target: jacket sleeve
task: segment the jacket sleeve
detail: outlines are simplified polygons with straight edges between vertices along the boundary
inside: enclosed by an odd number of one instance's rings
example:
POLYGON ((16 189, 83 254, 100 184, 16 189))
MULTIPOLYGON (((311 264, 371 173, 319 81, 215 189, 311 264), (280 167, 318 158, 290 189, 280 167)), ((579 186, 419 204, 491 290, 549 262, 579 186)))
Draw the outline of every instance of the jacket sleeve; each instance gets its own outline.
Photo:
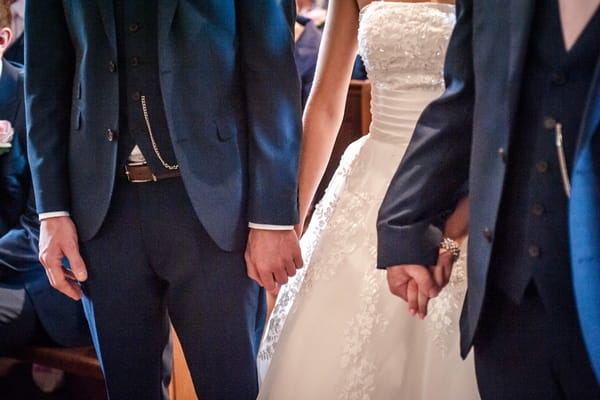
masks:
POLYGON ((75 59, 61 0, 31 0, 26 3, 25 24, 25 86, 27 110, 28 138, 28 152, 38 212, 69 211, 69 194, 67 154, 69 144, 70 118, 72 93, 75 59))
POLYGON ((435 265, 442 233, 439 225, 448 211, 453 209, 467 186, 471 145, 472 119, 474 104, 474 76, 472 58, 472 0, 459 0, 456 7, 457 22, 450 40, 444 68, 446 89, 443 95, 426 108, 419 119, 407 151, 391 183, 379 212, 377 227, 378 233, 378 268, 402 264, 435 265))
POLYGON ((292 2, 288 0, 261 0, 257 1, 237 0, 238 29, 240 44, 242 70, 248 120, 249 144, 248 157, 249 169, 248 192, 248 220, 254 223, 265 224, 290 225, 296 223, 298 218, 297 203, 297 182, 299 150, 301 134, 301 123, 300 86, 293 55, 293 19, 292 2))

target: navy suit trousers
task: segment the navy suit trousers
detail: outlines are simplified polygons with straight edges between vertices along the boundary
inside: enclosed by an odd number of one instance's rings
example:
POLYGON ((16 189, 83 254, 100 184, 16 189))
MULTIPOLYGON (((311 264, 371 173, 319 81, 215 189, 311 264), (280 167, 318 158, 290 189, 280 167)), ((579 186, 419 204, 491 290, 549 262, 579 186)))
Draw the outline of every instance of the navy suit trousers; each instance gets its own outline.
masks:
POLYGON ((109 212, 98 234, 92 239, 81 244, 82 255, 87 264, 89 276, 84 285, 86 313, 91 324, 95 345, 101 359, 109 395, 112 400, 141 399, 149 400, 165 398, 164 389, 169 366, 163 363, 163 350, 168 342, 170 320, 180 339, 198 396, 203 399, 255 399, 257 392, 255 358, 265 317, 264 291, 247 276, 243 252, 224 252, 212 241, 197 218, 180 178, 144 183, 130 183, 123 177, 118 177, 109 212))
POLYGON ((489 285, 479 327, 474 342, 476 373, 481 397, 485 400, 504 400, 508 399, 521 400, 561 400, 600 399, 600 387, 597 383, 583 342, 574 303, 569 301, 568 312, 556 312, 545 307, 533 282, 527 288, 520 304, 516 304, 502 291, 493 285, 489 285))

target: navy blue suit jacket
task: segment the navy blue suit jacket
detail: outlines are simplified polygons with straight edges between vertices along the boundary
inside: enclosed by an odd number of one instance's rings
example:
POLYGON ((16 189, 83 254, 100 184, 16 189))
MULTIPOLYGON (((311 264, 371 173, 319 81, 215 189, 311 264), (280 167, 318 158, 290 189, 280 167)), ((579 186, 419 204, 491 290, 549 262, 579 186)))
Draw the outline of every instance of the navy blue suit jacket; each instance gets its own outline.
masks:
MULTIPOLYGON (((160 83, 170 135, 186 189, 199 219, 216 243, 225 250, 242 249, 246 239, 248 222, 285 225, 297 222, 297 170, 300 134, 300 90, 293 57, 293 2, 273 0, 159 0, 157 37, 160 83)), ((28 116, 29 155, 39 212, 70 211, 81 240, 89 240, 98 231, 109 206, 117 167, 117 140, 106 131, 119 132, 119 72, 114 68, 117 52, 113 2, 104 0, 78 1, 32 0, 27 2, 25 50, 41 62, 28 62, 26 66, 26 96, 28 116)))
MULTIPOLYGON (((504 155, 519 149, 511 149, 509 140, 515 119, 521 86, 521 81, 534 7, 533 0, 489 1, 459 0, 457 4, 457 23, 450 41, 445 66, 446 92, 427 107, 420 119, 404 159, 391 184, 381 209, 378 224, 379 267, 403 264, 435 265, 441 234, 438 220, 454 205, 468 181, 470 189, 469 287, 461 323, 463 356, 470 348, 482 308, 490 262, 493 239, 506 170, 504 155)), ((581 130, 575 165, 579 165, 586 148, 595 156, 595 164, 584 162, 572 172, 573 195, 570 200, 570 211, 581 208, 578 221, 586 217, 586 233, 571 226, 571 245, 574 275, 588 270, 587 291, 583 291, 575 278, 575 293, 579 307, 584 307, 589 314, 581 318, 593 321, 588 324, 582 323, 585 337, 595 329, 595 350, 590 352, 600 364, 598 333, 600 320, 600 208, 598 154, 598 131, 600 120, 600 63, 599 59, 581 130), (576 179, 581 169, 585 169, 589 177, 586 193, 577 192, 583 187, 576 179), (578 250, 575 242, 585 242, 584 249, 578 250)))
POLYGON ((34 306, 37 314, 48 335, 55 343, 66 346, 90 344, 89 334, 81 303, 73 301, 50 286, 43 267, 38 261, 38 248, 39 228, 26 152, 26 136, 23 81, 23 75, 20 69, 3 60, 2 74, 0 80, 0 120, 7 120, 11 122, 15 133, 10 152, 0 156, 0 197, 1 201, 0 214, 0 281, 8 280, 13 284, 18 283, 24 287, 34 306))

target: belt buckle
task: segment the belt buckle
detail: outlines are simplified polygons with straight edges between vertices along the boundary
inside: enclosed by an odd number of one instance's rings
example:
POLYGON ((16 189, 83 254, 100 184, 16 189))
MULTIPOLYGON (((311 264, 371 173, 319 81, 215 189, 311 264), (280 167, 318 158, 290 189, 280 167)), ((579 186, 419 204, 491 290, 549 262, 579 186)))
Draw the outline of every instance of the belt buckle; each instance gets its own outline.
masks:
POLYGON ((151 178, 143 179, 136 179, 131 177, 131 175, 130 168, 141 167, 149 165, 145 162, 129 162, 131 163, 126 163, 124 167, 126 176, 129 182, 134 183, 140 183, 155 182, 157 181, 157 177, 153 174, 151 172, 151 178))

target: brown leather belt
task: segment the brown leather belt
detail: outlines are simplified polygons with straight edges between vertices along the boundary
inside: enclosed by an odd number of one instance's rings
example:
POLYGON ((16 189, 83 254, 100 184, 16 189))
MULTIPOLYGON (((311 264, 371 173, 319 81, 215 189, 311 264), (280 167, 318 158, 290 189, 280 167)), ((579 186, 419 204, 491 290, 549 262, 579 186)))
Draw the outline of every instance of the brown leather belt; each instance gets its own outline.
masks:
POLYGON ((181 176, 178 169, 169 171, 158 175, 153 174, 151 169, 148 164, 126 164, 124 169, 128 180, 133 183, 155 182, 159 180, 167 179, 181 176))

